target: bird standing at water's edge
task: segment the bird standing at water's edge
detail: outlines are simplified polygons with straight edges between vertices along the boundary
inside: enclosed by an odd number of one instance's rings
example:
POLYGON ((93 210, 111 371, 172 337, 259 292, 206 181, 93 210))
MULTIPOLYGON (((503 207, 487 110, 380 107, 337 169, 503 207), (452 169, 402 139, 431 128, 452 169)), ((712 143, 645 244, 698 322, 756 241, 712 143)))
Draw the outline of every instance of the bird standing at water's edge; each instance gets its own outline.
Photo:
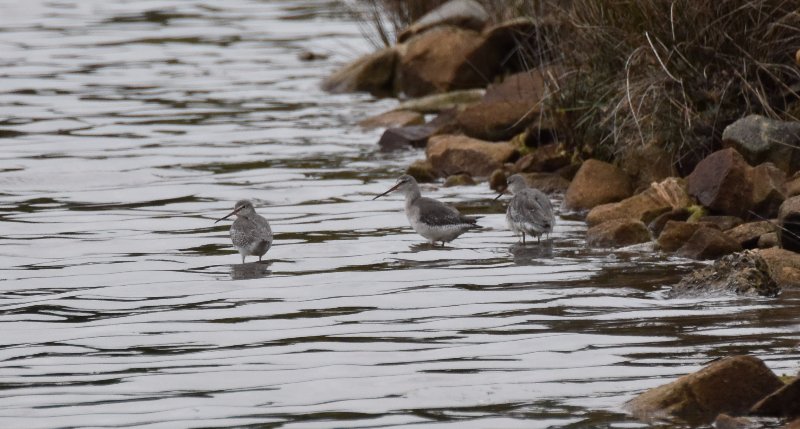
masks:
POLYGON ((446 242, 451 241, 468 230, 482 227, 476 224, 477 219, 463 215, 456 209, 439 201, 430 198, 422 197, 416 180, 411 175, 402 175, 394 186, 385 192, 373 198, 373 200, 397 190, 405 195, 405 212, 411 226, 416 232, 434 244, 441 242, 443 247, 446 242))
POLYGON ((215 221, 215 223, 228 218, 233 215, 237 217, 230 229, 230 236, 233 244, 239 252, 242 258, 243 265, 247 255, 259 256, 259 262, 263 256, 269 249, 273 241, 273 233, 267 220, 263 217, 257 214, 252 204, 249 200, 240 200, 235 205, 233 211, 224 217, 215 221))
MULTIPOLYGON (((550 200, 546 195, 537 189, 528 187, 523 176, 515 174, 508 178, 506 190, 512 191, 513 197, 507 208, 506 216, 507 224, 515 235, 522 234, 522 244, 525 244, 526 233, 536 237, 539 244, 541 235, 545 234, 549 237, 555 224, 555 218, 550 200)), ((499 199, 505 191, 504 189, 495 199, 499 199)))

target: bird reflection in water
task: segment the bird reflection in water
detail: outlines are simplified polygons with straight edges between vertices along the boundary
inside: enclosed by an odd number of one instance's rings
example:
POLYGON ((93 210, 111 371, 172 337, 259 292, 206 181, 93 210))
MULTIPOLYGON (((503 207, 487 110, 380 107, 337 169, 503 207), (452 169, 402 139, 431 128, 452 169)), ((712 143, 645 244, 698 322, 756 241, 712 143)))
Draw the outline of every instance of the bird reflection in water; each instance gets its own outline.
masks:
POLYGON ((542 265, 542 259, 553 259, 553 244, 551 240, 547 240, 536 246, 527 246, 521 243, 515 243, 509 247, 509 251, 513 256, 514 263, 518 265, 542 265))
POLYGON ((272 261, 262 261, 258 262, 254 262, 241 264, 235 264, 230 266, 231 268, 230 275, 233 280, 241 280, 261 278, 269 276, 272 272, 269 269, 272 261))

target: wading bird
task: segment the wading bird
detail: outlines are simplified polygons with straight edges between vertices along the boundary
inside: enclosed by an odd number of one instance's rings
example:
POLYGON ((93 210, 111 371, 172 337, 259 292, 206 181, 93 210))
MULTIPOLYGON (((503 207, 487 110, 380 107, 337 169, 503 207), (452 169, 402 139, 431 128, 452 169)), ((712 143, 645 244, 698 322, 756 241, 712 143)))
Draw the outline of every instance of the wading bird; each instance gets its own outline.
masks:
POLYGON ((269 249, 273 241, 273 233, 267 220, 263 217, 257 214, 252 204, 249 200, 241 200, 235 203, 233 211, 224 217, 215 221, 215 223, 228 218, 233 215, 236 215, 236 219, 233 223, 230 229, 230 236, 233 244, 239 252, 242 258, 242 263, 245 263, 245 257, 251 255, 258 256, 260 262, 262 257, 269 249))
POLYGON ((521 234, 523 244, 525 244, 526 233, 536 237, 538 243, 542 234, 548 235, 552 232, 555 222, 552 205, 548 197, 537 189, 528 187, 523 176, 515 174, 508 178, 506 188, 495 199, 499 199, 506 190, 510 190, 513 195, 506 212, 506 219, 509 227, 515 235, 521 234))

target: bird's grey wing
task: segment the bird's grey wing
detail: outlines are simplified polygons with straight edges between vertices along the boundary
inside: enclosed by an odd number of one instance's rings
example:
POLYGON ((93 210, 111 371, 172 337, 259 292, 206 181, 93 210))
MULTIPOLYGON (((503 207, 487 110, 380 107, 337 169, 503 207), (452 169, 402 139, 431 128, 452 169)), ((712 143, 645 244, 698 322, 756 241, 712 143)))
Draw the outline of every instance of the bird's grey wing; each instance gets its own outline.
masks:
POLYGON ((420 212, 420 220, 425 223, 430 225, 439 226, 465 224, 473 225, 476 224, 476 219, 462 215, 457 209, 435 200, 429 198, 421 197, 417 202, 420 212))
POLYGON ((542 226, 548 226, 552 227, 554 217, 552 206, 547 196, 537 190, 526 189, 525 191, 520 193, 512 199, 510 207, 510 212, 515 221, 522 222, 527 222, 542 226))

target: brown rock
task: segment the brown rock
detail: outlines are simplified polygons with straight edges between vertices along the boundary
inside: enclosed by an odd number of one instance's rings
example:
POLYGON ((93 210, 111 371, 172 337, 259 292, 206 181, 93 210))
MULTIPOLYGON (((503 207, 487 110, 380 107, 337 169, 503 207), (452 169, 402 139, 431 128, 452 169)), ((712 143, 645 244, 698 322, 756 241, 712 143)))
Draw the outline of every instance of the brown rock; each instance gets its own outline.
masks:
POLYGON ((733 228, 743 223, 743 221, 741 218, 734 216, 701 216, 698 220, 699 223, 710 224, 715 225, 719 230, 725 231, 733 228))
POLYGON ((492 81, 499 71, 504 52, 499 52, 486 42, 485 37, 475 31, 445 26, 434 28, 411 39, 408 43, 404 54, 400 60, 400 87, 408 96, 417 97, 437 92, 444 92, 460 89, 483 87, 488 82, 492 81))
POLYGON ((417 126, 409 126, 394 128, 389 128, 385 130, 378 143, 382 151, 390 151, 415 147, 419 148, 427 145, 428 140, 435 132, 437 128, 427 125, 419 125, 417 126))
POLYGON ((704 226, 699 223, 690 223, 679 221, 667 221, 666 224, 658 237, 657 244, 660 249, 667 252, 672 252, 677 250, 683 246, 692 236, 697 230, 704 226))
POLYGON ((530 123, 539 118, 540 108, 530 101, 515 102, 497 101, 481 102, 467 107, 457 115, 458 124, 463 133, 471 137, 492 141, 507 140, 523 131, 530 123))
POLYGON ((438 175, 432 165, 428 160, 416 160, 407 168, 406 173, 410 175, 416 179, 420 183, 432 182, 438 178, 438 175))
POLYGON ((522 102, 529 103, 533 105, 539 103, 545 95, 548 80, 542 70, 535 70, 513 74, 507 77, 499 84, 493 84, 488 87, 483 98, 483 102, 522 102))
POLYGON ((713 153, 700 162, 687 178, 689 194, 697 198, 700 203, 712 210, 726 214, 740 216, 748 215, 750 208, 748 203, 751 201, 752 185, 748 177, 749 167, 742 156, 733 149, 724 149, 713 153))
POLYGON ((786 288, 796 288, 800 287, 800 254, 783 249, 774 247, 766 249, 760 249, 759 253, 766 263, 770 274, 779 286, 786 288))
POLYGON ((800 378, 796 378, 791 382, 783 386, 755 404, 749 412, 754 415, 790 418, 795 418, 800 417, 800 378))
POLYGON ((678 208, 662 214, 658 216, 650 222, 648 224, 648 228, 654 237, 659 237, 668 221, 677 221, 681 222, 685 221, 690 217, 691 213, 687 208, 678 208))
POLYGON ((743 248, 751 249, 757 247, 758 240, 761 236, 775 231, 775 227, 770 221, 758 221, 742 224, 725 232, 725 234, 737 241, 743 248))
POLYGON ((399 127, 424 124, 425 120, 423 115, 416 112, 410 111, 394 110, 396 111, 391 111, 367 118, 359 122, 359 126, 366 128, 378 128, 399 127))
POLYGON ((518 160, 515 166, 515 170, 519 172, 552 172, 571 164, 571 158, 564 145, 556 143, 551 143, 534 149, 528 154, 518 160))
POLYGON ((756 251, 748 250, 724 256, 709 266, 705 266, 690 273, 682 278, 670 291, 670 297, 690 297, 734 294, 748 296, 761 296, 774 297, 780 292, 780 288, 771 275, 766 260, 756 251))
POLYGON ((689 204, 690 199, 677 179, 669 178, 661 183, 653 184, 643 192, 618 202, 605 204, 594 207, 588 214, 586 220, 589 225, 595 225, 612 219, 629 218, 636 219, 648 223, 663 213, 670 212, 673 208, 684 207, 689 204))
POLYGON ((771 163, 764 163, 752 168, 749 172, 749 179, 752 183, 752 193, 751 202, 752 210, 758 218, 771 218, 775 217, 781 204, 785 200, 784 187, 786 180, 786 174, 771 163))
POLYGON ((780 207, 778 215, 778 236, 780 247, 795 252, 800 252, 800 195, 786 199, 780 207))
POLYGON ((505 172, 501 169, 497 169, 491 173, 489 180, 489 185, 492 190, 499 192, 507 187, 507 180, 505 172))
POLYGON ((492 143, 457 135, 441 135, 430 138, 426 151, 427 156, 436 170, 445 175, 450 175, 462 173, 467 173, 473 176, 489 176, 493 171, 502 167, 504 162, 511 161, 517 152, 509 143, 492 143))
POLYGON ((743 414, 756 402, 782 385, 780 379, 759 359, 749 356, 734 356, 719 360, 694 373, 682 377, 668 384, 648 390, 627 403, 626 408, 637 418, 648 420, 664 416, 670 416, 694 424, 708 424, 720 413, 735 415, 743 414))
POLYGON ((473 178, 468 174, 458 174, 449 176, 445 181, 444 187, 463 186, 472 186, 476 184, 473 178))
POLYGON ((332 93, 367 92, 377 96, 388 96, 395 93, 395 72, 399 56, 397 49, 393 48, 386 48, 377 52, 360 58, 340 69, 323 81, 322 89, 332 93))
POLYGON ((680 249, 678 249, 677 254, 684 257, 701 260, 706 259, 715 259, 728 254, 743 250, 737 242, 717 229, 704 226, 698 229, 680 249))
POLYGON ((622 200, 630 196, 632 192, 630 180, 627 175, 618 168, 610 164, 597 160, 590 159, 584 162, 576 174, 567 191, 564 201, 565 208, 572 210, 588 210, 598 205, 622 200))
POLYGON ((773 232, 765 234, 761 235, 757 242, 757 247, 761 249, 765 249, 779 246, 778 244, 777 232, 773 232))
MULTIPOLYGON (((542 40, 538 26, 544 23, 542 21, 536 22, 532 19, 527 17, 523 17, 503 22, 483 31, 487 41, 499 51, 504 53, 504 67, 514 71, 522 71, 531 69, 531 53, 530 48, 537 45, 537 41, 542 40)), ((555 34, 555 30, 553 32, 549 34, 555 34)))
POLYGON ((784 184, 784 192, 786 199, 794 196, 800 195, 800 173, 796 173, 784 184))
POLYGON ((398 44, 417 34, 422 33, 432 28, 448 25, 479 31, 483 29, 489 19, 488 14, 483 6, 478 2, 474 0, 451 0, 430 11, 421 17, 406 29, 399 33, 397 37, 398 44))
POLYGON ((646 242, 650 241, 650 235, 648 230, 644 223, 638 220, 626 219, 616 219, 591 227, 587 232, 587 244, 591 246, 600 247, 622 247, 646 242))
POLYGON ((559 175, 554 173, 520 173, 525 179, 528 186, 539 190, 547 194, 554 193, 564 193, 570 184, 571 183, 559 175))

